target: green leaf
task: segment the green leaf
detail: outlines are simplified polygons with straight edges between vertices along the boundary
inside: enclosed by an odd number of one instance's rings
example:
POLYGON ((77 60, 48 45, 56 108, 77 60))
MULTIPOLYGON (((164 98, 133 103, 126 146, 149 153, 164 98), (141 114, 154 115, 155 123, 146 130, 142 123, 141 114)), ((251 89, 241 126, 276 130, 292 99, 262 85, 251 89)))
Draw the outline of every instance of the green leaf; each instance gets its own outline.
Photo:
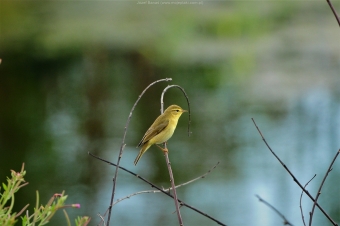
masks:
POLYGON ((4 183, 2 183, 4 190, 7 190, 7 185, 4 183))

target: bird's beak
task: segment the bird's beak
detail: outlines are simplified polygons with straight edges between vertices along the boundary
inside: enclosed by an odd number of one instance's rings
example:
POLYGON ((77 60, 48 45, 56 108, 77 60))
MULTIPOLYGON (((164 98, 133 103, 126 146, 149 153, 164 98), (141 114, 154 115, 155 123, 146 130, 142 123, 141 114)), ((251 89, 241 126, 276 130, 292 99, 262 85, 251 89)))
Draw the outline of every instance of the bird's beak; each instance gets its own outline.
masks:
POLYGON ((185 112, 189 112, 186 110, 182 110, 183 114, 185 112))

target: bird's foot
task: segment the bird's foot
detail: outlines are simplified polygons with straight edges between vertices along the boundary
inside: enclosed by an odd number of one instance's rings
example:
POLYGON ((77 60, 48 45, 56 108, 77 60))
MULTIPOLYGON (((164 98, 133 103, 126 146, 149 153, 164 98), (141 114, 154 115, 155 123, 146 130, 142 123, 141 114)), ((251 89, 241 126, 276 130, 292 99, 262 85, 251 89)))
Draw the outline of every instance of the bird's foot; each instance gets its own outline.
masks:
POLYGON ((168 149, 167 148, 163 148, 158 145, 156 145, 157 147, 161 149, 164 153, 168 153, 168 149))

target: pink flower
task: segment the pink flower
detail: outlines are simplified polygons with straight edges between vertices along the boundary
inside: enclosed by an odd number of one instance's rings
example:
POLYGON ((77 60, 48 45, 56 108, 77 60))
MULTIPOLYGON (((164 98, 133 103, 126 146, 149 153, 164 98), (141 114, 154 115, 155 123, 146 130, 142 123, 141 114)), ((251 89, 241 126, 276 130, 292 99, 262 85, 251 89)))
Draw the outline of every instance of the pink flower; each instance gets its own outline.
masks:
POLYGON ((81 207, 80 204, 72 204, 72 207, 76 208, 80 208, 81 207))

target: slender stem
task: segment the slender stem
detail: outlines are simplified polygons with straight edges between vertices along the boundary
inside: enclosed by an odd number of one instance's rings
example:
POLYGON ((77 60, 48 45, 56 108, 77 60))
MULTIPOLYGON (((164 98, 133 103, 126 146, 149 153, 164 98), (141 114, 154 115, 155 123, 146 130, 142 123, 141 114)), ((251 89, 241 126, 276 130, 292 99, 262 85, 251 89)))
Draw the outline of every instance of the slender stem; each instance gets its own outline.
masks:
POLYGON ((252 117, 252 120, 255 126, 267 147, 276 158, 290 175, 293 178, 294 182, 298 184, 298 185, 307 195, 316 205, 321 211, 328 219, 334 226, 338 225, 325 211, 315 200, 312 196, 301 184, 292 173, 288 168, 275 153, 271 148, 265 139, 260 130, 255 122, 255 121, 252 117))
MULTIPOLYGON (((303 213, 302 204, 302 200, 303 192, 302 190, 300 197, 300 207, 301 215, 304 226, 306 225, 305 222, 303 213)), ((305 184, 304 188, 306 188, 309 183, 316 177, 316 174, 305 184)))
MULTIPOLYGON (((171 164, 169 159, 168 152, 164 152, 164 154, 166 161, 169 173, 171 183, 173 191, 176 210, 177 215, 179 223, 182 226, 183 224, 183 222, 180 211, 180 207, 179 207, 177 195, 176 188, 172 171, 171 164)), ((163 114, 164 108, 164 100, 163 102, 164 95, 168 89, 172 88, 173 87, 179 88, 182 91, 186 98, 188 105, 189 120, 188 125, 188 136, 190 136, 190 112, 190 104, 189 99, 186 93, 182 87, 177 85, 168 85, 163 91, 161 95, 161 114, 163 114)), ((167 150, 166 143, 166 142, 162 145, 164 145, 164 149, 167 150)))
POLYGON ((336 154, 331 163, 322 181, 318 190, 315 200, 313 204, 312 210, 310 214, 310 217, 309 226, 313 225, 312 224, 312 220, 315 208, 315 206, 319 197, 321 193, 322 188, 330 171, 332 170, 332 167, 340 152, 340 149, 339 149, 336 154))
POLYGON ((254 195, 260 200, 258 201, 262 202, 277 213, 284 221, 284 225, 288 225, 292 226, 294 225, 290 223, 283 214, 279 211, 273 206, 269 203, 263 199, 258 195, 254 195))
POLYGON ((340 27, 340 19, 335 10, 330 0, 326 0, 330 7, 340 27))
POLYGON ((19 215, 20 217, 22 213, 28 208, 29 204, 27 204, 21 211, 16 214, 15 218, 19 217, 19 215))
POLYGON ((169 78, 164 78, 166 79, 161 79, 154 82, 147 86, 139 96, 132 108, 129 115, 124 129, 124 133, 117 162, 115 172, 113 179, 113 185, 112 192, 109 209, 107 224, 107 226, 109 226, 110 222, 112 206, 114 199, 115 192, 117 179, 118 177, 118 170, 121 158, 122 158, 123 151, 125 147, 125 138, 127 133, 127 129, 129 125, 132 115, 132 113, 134 110, 137 104, 141 98, 148 88, 157 83, 163 81, 170 81, 173 79, 169 78))
MULTIPOLYGON (((168 156, 168 152, 164 152, 164 154, 168 168, 170 179, 171 184, 173 193, 174 199, 176 210, 177 215, 179 223, 180 226, 183 226, 183 221, 181 216, 180 209, 177 196, 176 188, 173 175, 170 161, 168 156)), ((165 148, 166 150, 166 144, 164 144, 165 148)))
MULTIPOLYGON (((173 199, 174 197, 167 191, 150 182, 144 178, 137 174, 121 166, 118 166, 119 168, 120 169, 134 176, 148 184, 152 187, 158 190, 169 197, 173 199)), ((179 199, 177 201, 182 205, 180 206, 185 206, 202 215, 210 219, 220 225, 226 226, 227 225, 223 223, 214 218, 209 215, 186 203, 179 199)), ((93 153, 88 152, 89 155, 99 160, 114 166, 117 166, 117 165, 113 163, 92 154, 93 153)))

